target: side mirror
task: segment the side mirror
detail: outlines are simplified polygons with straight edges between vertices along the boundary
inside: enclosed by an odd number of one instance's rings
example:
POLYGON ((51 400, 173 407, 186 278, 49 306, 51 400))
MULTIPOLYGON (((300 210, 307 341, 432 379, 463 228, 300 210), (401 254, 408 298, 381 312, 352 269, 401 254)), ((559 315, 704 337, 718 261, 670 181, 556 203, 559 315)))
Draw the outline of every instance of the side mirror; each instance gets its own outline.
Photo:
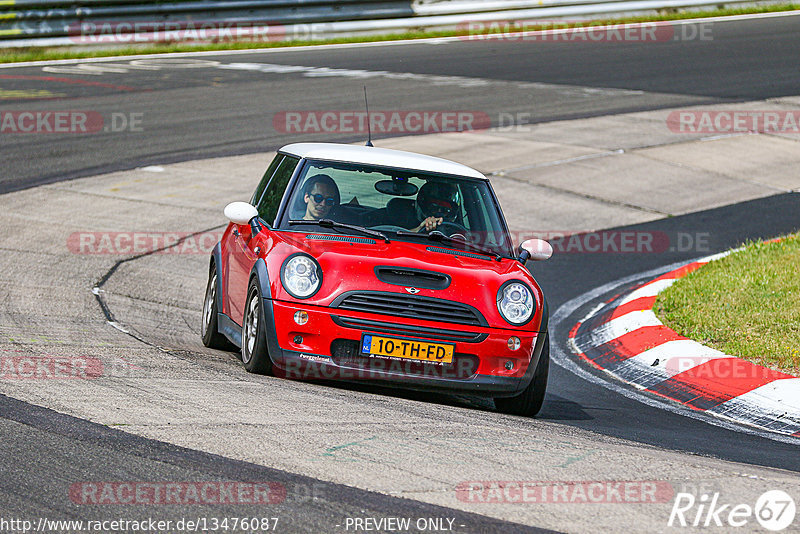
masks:
POLYGON ((224 209, 224 215, 231 221, 236 224, 243 225, 250 224, 253 236, 260 232, 261 226, 258 220, 258 210, 250 204, 245 202, 238 201, 228 204, 224 209))
POLYGON ((518 249, 519 255, 518 260, 524 264, 529 259, 536 261, 544 261, 548 259, 552 256, 553 250, 552 246, 547 241, 535 238, 524 241, 521 243, 518 249))

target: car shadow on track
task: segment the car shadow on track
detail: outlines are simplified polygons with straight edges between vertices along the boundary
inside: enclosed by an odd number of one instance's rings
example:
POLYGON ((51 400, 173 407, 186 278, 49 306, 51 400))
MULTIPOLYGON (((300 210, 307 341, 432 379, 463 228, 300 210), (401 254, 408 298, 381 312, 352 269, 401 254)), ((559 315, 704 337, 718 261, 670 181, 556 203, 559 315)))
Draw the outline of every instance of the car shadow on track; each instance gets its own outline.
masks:
MULTIPOLYGON (((313 381, 314 384, 356 392, 364 393, 428 403, 471 409, 483 412, 497 412, 493 400, 489 398, 428 392, 380 386, 372 384, 362 384, 332 381, 313 381)), ((549 421, 582 420, 588 420, 593 418, 579 404, 559 396, 547 393, 542 410, 536 419, 549 421)))
POLYGON ((311 383, 327 387, 336 388, 350 391, 404 399, 427 403, 476 409, 483 411, 495 411, 494 402, 489 398, 475 397, 423 391, 382 386, 373 384, 320 380, 303 380, 303 382, 311 383))
POLYGON ((541 411, 537 416, 537 419, 552 421, 565 421, 590 420, 594 418, 585 411, 581 405, 575 402, 554 394, 548 393, 545 398, 545 401, 541 411))

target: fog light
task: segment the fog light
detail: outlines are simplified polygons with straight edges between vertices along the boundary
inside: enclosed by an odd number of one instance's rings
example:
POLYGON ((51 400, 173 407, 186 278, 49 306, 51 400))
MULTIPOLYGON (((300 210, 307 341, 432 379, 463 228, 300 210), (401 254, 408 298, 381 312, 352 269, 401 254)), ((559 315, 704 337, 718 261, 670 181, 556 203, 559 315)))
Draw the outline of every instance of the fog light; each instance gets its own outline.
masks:
POLYGON ((519 338, 517 337, 510 337, 507 343, 509 350, 514 351, 518 350, 521 346, 521 342, 519 338))
POLYGON ((294 321, 299 325, 303 325, 307 323, 308 321, 308 315, 306 311, 297 311, 294 315, 294 321))
POLYGON ((514 365, 513 361, 509 360, 510 361, 506 361, 505 365, 505 369, 508 370, 512 370, 514 366, 514 365))
POLYGON ((298 335, 293 338, 293 342, 296 344, 302 344, 303 342, 303 337, 298 335))

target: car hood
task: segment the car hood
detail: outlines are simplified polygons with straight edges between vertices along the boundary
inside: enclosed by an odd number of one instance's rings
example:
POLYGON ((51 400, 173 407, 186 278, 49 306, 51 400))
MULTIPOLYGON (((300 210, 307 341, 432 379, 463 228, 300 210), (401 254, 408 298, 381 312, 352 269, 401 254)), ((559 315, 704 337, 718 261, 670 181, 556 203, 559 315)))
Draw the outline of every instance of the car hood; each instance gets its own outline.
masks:
POLYGON ((313 297, 301 301, 309 305, 332 306, 341 295, 350 292, 375 291, 441 299, 463 303, 476 308, 487 320, 488 326, 509 327, 497 311, 496 300, 500 286, 510 280, 522 281, 531 288, 537 303, 536 317, 540 314, 544 298, 540 288, 527 269, 518 261, 506 258, 499 261, 489 256, 456 249, 446 244, 431 242, 410 242, 393 240, 389 243, 367 237, 321 234, 306 232, 274 232, 276 242, 266 257, 273 288, 273 297, 281 300, 298 301, 284 290, 280 281, 280 268, 287 257, 298 252, 304 252, 316 259, 323 272, 321 288, 313 297), (427 273, 434 273, 442 276, 431 276, 427 273))

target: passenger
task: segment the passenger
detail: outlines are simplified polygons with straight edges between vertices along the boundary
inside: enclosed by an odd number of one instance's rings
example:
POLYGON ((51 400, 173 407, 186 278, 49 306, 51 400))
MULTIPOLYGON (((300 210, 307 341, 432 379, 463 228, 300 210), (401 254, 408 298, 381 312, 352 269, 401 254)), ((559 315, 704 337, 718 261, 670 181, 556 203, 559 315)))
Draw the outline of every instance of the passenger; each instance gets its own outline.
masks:
POLYGON ((307 206, 303 220, 317 220, 322 219, 329 215, 333 207, 339 204, 340 200, 340 194, 337 185, 330 176, 323 174, 318 174, 308 179, 304 186, 304 201, 307 206))

